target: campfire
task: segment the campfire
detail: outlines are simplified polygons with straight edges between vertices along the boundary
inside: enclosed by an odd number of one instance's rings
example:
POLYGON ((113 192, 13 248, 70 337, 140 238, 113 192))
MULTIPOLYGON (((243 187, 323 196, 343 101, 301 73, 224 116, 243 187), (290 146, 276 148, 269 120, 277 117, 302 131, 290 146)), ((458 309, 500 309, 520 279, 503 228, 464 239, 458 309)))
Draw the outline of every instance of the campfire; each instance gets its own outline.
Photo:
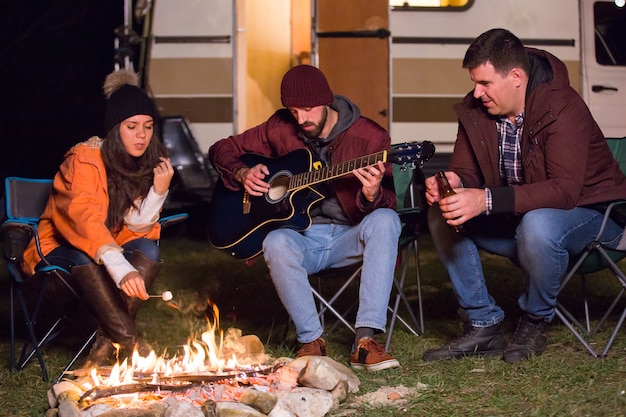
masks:
POLYGON ((349 392, 358 392, 359 381, 349 368, 326 357, 279 358, 275 360, 266 354, 262 342, 255 335, 243 335, 241 330, 232 328, 224 332, 219 326, 219 308, 209 302, 212 317, 206 319, 207 327, 200 335, 191 337, 181 351, 169 358, 166 351, 160 355, 153 351, 145 358, 134 351, 132 356, 110 367, 77 370, 69 373, 64 380, 54 385, 48 393, 50 408, 47 414, 61 417, 132 416, 170 417, 179 416, 273 416, 324 416, 335 406, 346 399, 349 392), (114 411, 125 413, 114 415, 114 411))

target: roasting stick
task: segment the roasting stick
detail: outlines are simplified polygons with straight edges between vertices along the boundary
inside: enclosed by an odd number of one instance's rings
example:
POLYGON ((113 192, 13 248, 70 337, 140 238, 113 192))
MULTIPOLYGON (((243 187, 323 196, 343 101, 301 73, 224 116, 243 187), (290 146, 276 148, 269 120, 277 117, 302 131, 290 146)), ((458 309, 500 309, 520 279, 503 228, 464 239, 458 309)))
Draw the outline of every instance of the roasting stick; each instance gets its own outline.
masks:
POLYGON ((169 301, 173 299, 173 295, 171 291, 166 291, 159 295, 149 295, 150 298, 160 298, 164 301, 169 301))

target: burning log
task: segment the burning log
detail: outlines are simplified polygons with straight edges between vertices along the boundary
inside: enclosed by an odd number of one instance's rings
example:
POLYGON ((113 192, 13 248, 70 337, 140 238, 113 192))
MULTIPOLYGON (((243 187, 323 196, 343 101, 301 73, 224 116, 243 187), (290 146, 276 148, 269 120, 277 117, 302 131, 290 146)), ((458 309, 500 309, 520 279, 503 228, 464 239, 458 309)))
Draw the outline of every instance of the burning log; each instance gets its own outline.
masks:
POLYGON ((112 386, 97 386, 85 392, 80 398, 80 402, 88 402, 116 395, 146 392, 175 392, 184 391, 196 386, 223 381, 237 382, 238 384, 249 385, 247 378, 259 375, 265 375, 276 371, 277 367, 273 366, 267 368, 256 370, 239 371, 232 373, 205 375, 179 375, 163 378, 159 378, 160 382, 144 382, 140 379, 136 379, 134 383, 112 386))
POLYGON ((156 384, 144 383, 136 383, 113 386, 97 386, 85 392, 80 398, 80 402, 91 402, 100 399, 116 395, 128 394, 146 392, 155 392, 166 391, 173 392, 186 390, 194 386, 203 384, 193 383, 190 382, 177 385, 156 384))
POLYGON ((132 356, 113 366, 73 371, 73 377, 84 376, 73 381, 63 381, 53 387, 49 396, 51 414, 55 408, 59 417, 88 417, 120 408, 130 413, 149 408, 158 415, 211 416, 239 415, 254 416, 288 416, 305 415, 313 417, 323 417, 330 409, 346 399, 349 392, 358 392, 360 382, 349 368, 326 357, 303 357, 295 359, 281 358, 269 365, 271 359, 266 353, 262 342, 254 335, 243 336, 240 329, 228 329, 225 335, 219 327, 217 306, 213 305, 213 322, 207 319, 208 330, 182 346, 182 354, 169 359, 152 352, 144 358, 135 351, 132 356))

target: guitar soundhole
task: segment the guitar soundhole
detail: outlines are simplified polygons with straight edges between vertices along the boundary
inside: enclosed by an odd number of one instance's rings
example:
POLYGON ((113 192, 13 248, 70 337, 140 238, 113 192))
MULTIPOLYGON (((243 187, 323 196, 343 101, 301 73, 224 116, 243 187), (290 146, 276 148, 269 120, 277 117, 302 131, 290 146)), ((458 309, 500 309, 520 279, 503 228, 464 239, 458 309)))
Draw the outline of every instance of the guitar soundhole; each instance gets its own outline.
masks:
POLYGON ((266 195, 266 198, 269 203, 274 204, 281 201, 287 194, 289 190, 289 182, 292 174, 286 171, 282 171, 275 174, 270 180, 270 188, 266 195))

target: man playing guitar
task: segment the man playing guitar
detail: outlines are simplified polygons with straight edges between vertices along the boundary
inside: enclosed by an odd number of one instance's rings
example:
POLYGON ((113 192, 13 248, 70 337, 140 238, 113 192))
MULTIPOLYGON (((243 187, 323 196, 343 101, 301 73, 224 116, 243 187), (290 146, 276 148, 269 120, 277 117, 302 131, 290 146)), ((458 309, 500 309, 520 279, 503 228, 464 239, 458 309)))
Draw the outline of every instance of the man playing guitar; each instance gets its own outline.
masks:
MULTIPOLYGON (((307 208, 311 225, 302 231, 287 227, 276 228, 268 232, 262 243, 263 254, 279 297, 296 326, 298 341, 303 344, 296 356, 327 354, 322 328, 307 275, 363 261, 356 324, 356 336, 350 359, 353 368, 376 371, 400 366, 371 336, 386 330, 387 308, 392 285, 401 225, 395 210, 396 198, 393 187, 392 167, 378 160, 371 165, 354 169, 353 174, 319 184, 314 188, 320 197, 307 208)), ((278 110, 265 122, 242 133, 220 140, 209 149, 210 162, 220 173, 224 186, 231 190, 242 190, 253 199, 266 195, 271 188, 267 180, 271 170, 262 162, 249 167, 241 158, 248 153, 272 157, 281 157, 299 149, 307 149, 324 164, 334 164, 389 149, 392 142, 387 131, 371 120, 360 115, 359 108, 347 98, 333 94, 323 73, 312 65, 298 65, 284 75, 281 86, 281 100, 285 108, 278 110)))

